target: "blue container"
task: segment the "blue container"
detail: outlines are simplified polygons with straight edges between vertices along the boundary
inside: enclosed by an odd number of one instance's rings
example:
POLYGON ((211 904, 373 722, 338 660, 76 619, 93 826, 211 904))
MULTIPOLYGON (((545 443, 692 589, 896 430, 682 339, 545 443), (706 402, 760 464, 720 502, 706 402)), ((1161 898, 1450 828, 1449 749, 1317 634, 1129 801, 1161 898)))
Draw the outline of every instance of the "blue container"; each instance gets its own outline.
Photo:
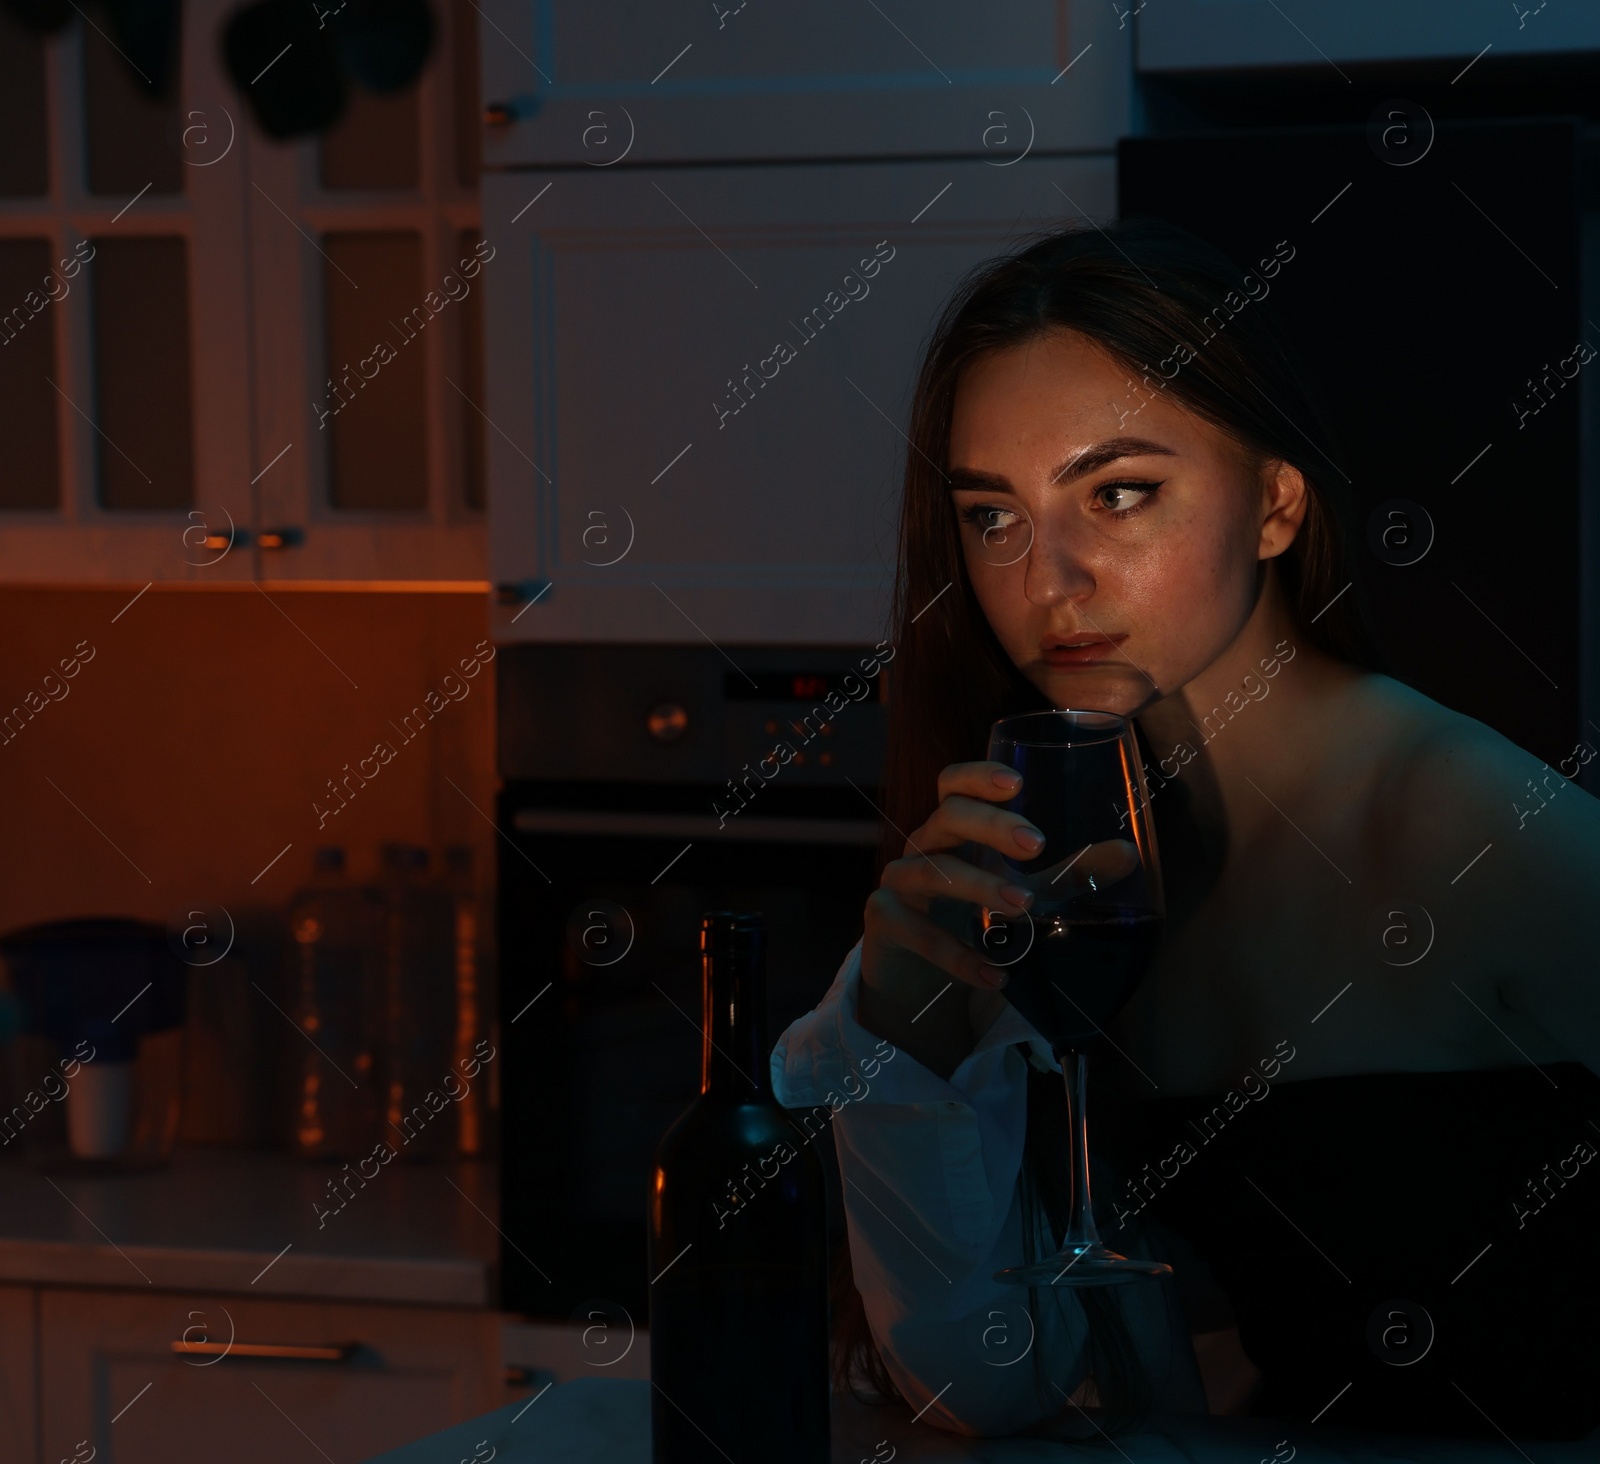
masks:
POLYGON ((171 947, 164 927, 130 919, 96 918, 49 922, 0 936, 0 949, 21 1017, 21 1032, 10 1051, 13 1093, 6 1112, 0 1115, 0 1152, 10 1153, 15 1141, 42 1167, 120 1171, 147 1168, 170 1159, 180 1118, 187 967, 171 947))
POLYGON ((70 1048, 86 1038, 104 1061, 133 1061, 140 1036, 181 1026, 185 1013, 186 967, 171 952, 164 927, 128 918, 97 917, 42 923, 0 936, 0 949, 22 1011, 24 1034, 44 1037, 70 1048))

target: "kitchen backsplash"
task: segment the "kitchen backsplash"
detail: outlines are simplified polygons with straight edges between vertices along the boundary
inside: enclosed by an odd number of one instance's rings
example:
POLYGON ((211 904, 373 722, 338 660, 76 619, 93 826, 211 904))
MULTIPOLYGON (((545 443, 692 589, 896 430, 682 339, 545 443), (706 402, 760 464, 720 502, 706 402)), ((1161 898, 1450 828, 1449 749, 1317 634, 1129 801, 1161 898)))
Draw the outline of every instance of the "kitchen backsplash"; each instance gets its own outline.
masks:
POLYGON ((278 904, 308 876, 317 843, 343 843, 354 877, 377 877, 382 843, 396 840, 432 846, 467 843, 491 850, 493 677, 484 664, 488 614, 482 594, 151 590, 129 605, 136 587, 103 590, 0 588, 0 779, 5 790, 10 836, 0 847, 0 930, 39 920, 115 911, 163 921, 181 906, 278 904))
POLYGON ((354 881, 380 880, 383 845, 468 846, 478 871, 494 869, 494 669, 483 593, 152 589, 0 589, 0 772, 10 835, 0 847, 0 932, 67 917, 126 914, 184 930, 200 961, 231 939, 227 958, 190 970, 183 1141, 274 1144, 283 1140, 283 1102, 277 1087, 288 1045, 298 1042, 283 976, 288 902, 312 876, 315 849, 338 844, 354 881))

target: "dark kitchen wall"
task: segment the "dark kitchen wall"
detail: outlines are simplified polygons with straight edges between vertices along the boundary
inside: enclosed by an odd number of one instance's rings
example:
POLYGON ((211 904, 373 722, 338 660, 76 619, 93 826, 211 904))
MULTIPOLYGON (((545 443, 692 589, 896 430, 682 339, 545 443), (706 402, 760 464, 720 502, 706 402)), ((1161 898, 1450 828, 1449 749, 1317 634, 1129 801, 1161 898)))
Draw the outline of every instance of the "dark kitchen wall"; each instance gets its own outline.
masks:
POLYGON ((1585 130, 1570 119, 1435 122, 1415 108, 1387 126, 1295 127, 1123 139, 1119 153, 1119 211, 1165 218, 1208 238, 1252 272, 1267 257, 1271 296, 1245 308, 1272 311, 1287 330, 1336 434, 1335 457, 1314 466, 1353 501, 1357 579, 1395 673, 1438 701, 1483 721, 1557 768, 1579 741, 1600 742, 1596 638, 1583 629, 1597 563, 1593 509, 1596 467, 1590 428, 1600 396, 1600 333, 1586 295, 1583 246, 1595 175, 1585 169, 1585 130))

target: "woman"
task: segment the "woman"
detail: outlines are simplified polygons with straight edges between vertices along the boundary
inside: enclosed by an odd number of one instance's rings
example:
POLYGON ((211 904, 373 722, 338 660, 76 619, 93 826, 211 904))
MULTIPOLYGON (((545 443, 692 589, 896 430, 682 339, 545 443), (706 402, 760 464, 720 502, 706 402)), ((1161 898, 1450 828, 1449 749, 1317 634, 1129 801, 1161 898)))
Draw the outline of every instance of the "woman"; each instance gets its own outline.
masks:
POLYGON ((1592 1255, 1600 1212, 1600 1002, 1599 806, 1567 777, 1594 753, 1583 743, 1556 773, 1488 728, 1383 675, 1355 589, 1335 453, 1262 305, 1283 255, 1248 275, 1184 232, 1157 223, 1057 233, 978 270, 947 309, 928 348, 913 407, 902 519, 886 818, 895 841, 865 913, 865 932, 818 1009, 788 1028, 772 1057, 780 1101, 807 1106, 889 1039, 896 1053, 836 1116, 850 1249, 836 1299, 838 1377, 902 1396, 925 1422, 968 1434, 1002 1434, 1092 1417, 1112 1430, 1149 1409, 1226 1412, 1436 1434, 1578 1437, 1600 1425, 1600 1264, 1592 1255), (1041 840, 1006 803, 1018 778, 981 757, 993 718, 1054 705, 1136 716, 1169 902, 1164 944, 1096 1062, 1094 1195, 1103 1235, 1117 1250, 1170 1261, 1174 1277, 1102 1290, 1010 1288, 992 1273, 1055 1248, 1066 1205, 1064 1093, 1049 1047, 1003 997, 1004 974, 929 914, 939 896, 1018 914, 1026 896, 953 852, 970 840, 1025 858, 1041 840))

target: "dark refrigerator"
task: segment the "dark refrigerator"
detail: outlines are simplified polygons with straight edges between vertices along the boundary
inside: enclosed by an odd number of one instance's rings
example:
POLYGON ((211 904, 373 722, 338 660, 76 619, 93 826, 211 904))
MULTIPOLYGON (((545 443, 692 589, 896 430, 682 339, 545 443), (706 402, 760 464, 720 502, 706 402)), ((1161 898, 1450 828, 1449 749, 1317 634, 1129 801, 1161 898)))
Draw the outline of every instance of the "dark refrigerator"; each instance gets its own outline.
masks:
MULTIPOLYGON (((1326 126, 1126 138, 1119 145, 1119 213, 1161 217, 1209 239, 1248 270, 1276 251, 1286 261, 1271 279, 1270 296, 1328 413, 1339 445, 1327 471, 1348 480, 1354 505, 1360 581, 1394 674, 1455 710, 1480 719, 1556 768, 1583 742, 1600 747, 1595 430, 1600 333, 1596 325, 1595 169, 1586 165, 1588 128, 1572 119, 1432 123, 1417 108, 1367 126, 1326 126)), ((1592 768, 1579 781, 1600 792, 1592 768)))

